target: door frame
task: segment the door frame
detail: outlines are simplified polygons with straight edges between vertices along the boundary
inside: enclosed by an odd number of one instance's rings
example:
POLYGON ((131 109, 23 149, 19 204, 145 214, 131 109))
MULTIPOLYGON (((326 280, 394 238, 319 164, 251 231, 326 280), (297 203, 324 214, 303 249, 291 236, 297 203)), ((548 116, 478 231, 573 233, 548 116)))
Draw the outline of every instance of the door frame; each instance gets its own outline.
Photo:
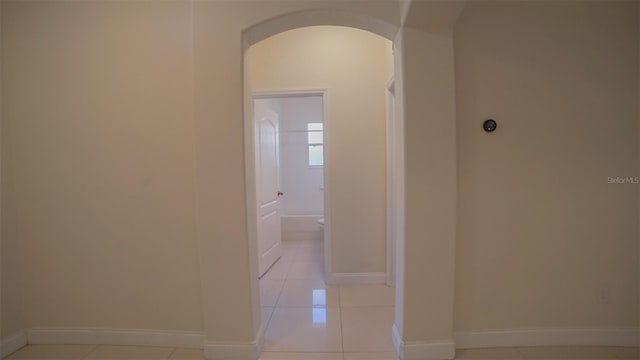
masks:
MULTIPOLYGON (((251 92, 251 98, 250 113, 244 116, 245 154, 253 154, 255 143, 255 129, 253 100, 258 99, 291 98, 300 97, 318 96, 322 97, 323 141, 323 181, 324 191, 323 198, 324 202, 323 211, 325 222, 323 234, 325 279, 330 279, 332 266, 331 255, 331 223, 330 188, 330 141, 329 130, 330 126, 327 88, 318 87, 305 89, 285 89, 255 90, 251 92)), ((257 206, 255 201, 251 200, 256 198, 256 192, 257 178, 255 172, 255 158, 245 155, 245 189, 247 196, 247 208, 252 210, 248 211, 248 222, 249 232, 249 240, 257 243, 257 217, 250 214, 257 214, 257 206)))
POLYGON ((386 217, 387 221, 386 228, 386 242, 387 246, 386 257, 386 282, 388 286, 394 286, 396 274, 396 241, 397 227, 400 226, 396 208, 397 204, 396 200, 399 194, 396 193, 397 183, 396 173, 397 161, 397 142, 397 135, 398 127, 395 120, 395 80, 393 76, 387 84, 385 90, 386 112, 385 116, 386 126, 386 152, 387 157, 386 162, 386 217))
MULTIPOLYGON (((405 289, 404 278, 405 256, 405 231, 404 206, 405 188, 404 183, 405 173, 405 137, 404 90, 403 31, 400 27, 384 23, 377 18, 362 14, 343 12, 339 10, 307 10, 277 16, 254 24, 245 29, 242 34, 242 65, 243 69, 242 86, 245 164, 246 227, 247 231, 249 266, 250 274, 254 274, 253 268, 257 265, 257 256, 255 226, 255 209, 253 205, 252 191, 249 185, 255 182, 253 171, 253 160, 248 157, 253 154, 253 128, 248 120, 253 119, 252 93, 247 58, 247 53, 251 46, 273 35, 286 31, 307 26, 334 25, 349 27, 371 32, 392 41, 393 47, 393 64, 395 84, 395 113, 394 120, 396 128, 396 165, 393 170, 397 183, 397 196, 389 200, 396 203, 398 227, 395 242, 395 292, 394 323, 392 327, 392 338, 395 350, 398 355, 404 352, 403 338, 405 313, 404 309, 405 289)), ((252 304, 252 316, 255 334, 255 347, 258 355, 262 348, 266 324, 261 323, 258 278, 250 276, 250 289, 252 304)), ((330 124, 329 114, 326 110, 329 103, 328 95, 324 97, 325 123, 330 124)), ((331 167, 327 167, 324 172, 327 177, 331 167)), ((325 209, 330 209, 330 203, 326 202, 325 209)), ((330 249, 331 241, 324 244, 330 249)), ((325 221, 331 221, 330 216, 326 216, 325 221)), ((325 188, 326 196, 330 189, 325 188)), ((325 266, 327 271, 332 267, 325 266)), ((329 256, 332 252, 326 251, 329 256)))

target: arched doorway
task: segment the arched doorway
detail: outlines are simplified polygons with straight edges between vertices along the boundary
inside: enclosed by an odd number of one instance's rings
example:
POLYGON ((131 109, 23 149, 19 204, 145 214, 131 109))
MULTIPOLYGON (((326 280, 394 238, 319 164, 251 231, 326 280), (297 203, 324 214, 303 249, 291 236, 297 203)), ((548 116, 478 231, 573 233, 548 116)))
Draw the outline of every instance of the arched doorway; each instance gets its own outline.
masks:
MULTIPOLYGON (((271 36, 286 31, 308 26, 333 25, 354 28, 371 32, 394 42, 397 29, 394 25, 368 16, 364 16, 342 11, 315 10, 292 13, 271 19, 248 28, 243 34, 243 49, 244 71, 247 75, 246 55, 249 47, 271 36)), ((248 220, 247 227, 252 273, 258 268, 257 249, 257 227, 254 149, 253 102, 252 95, 245 76, 243 92, 244 106, 244 127, 247 216, 248 220)), ((393 174, 386 179, 390 182, 387 189, 388 209, 402 209, 403 194, 402 190, 403 164, 402 102, 395 96, 394 116, 388 117, 392 120, 388 125, 388 133, 394 137, 387 142, 393 147, 389 149, 387 171, 393 174)), ((392 230, 388 233, 389 240, 393 240, 387 248, 396 248, 402 240, 402 212, 387 211, 387 227, 392 230)), ((401 281, 393 281, 396 285, 395 319, 402 315, 401 307, 403 290, 401 281)), ((401 64, 397 59, 396 53, 395 66, 395 86, 402 84, 402 71, 396 71, 401 64)), ((263 324, 260 328, 256 337, 256 343, 258 350, 262 348, 265 329, 263 324)), ((260 323, 260 308, 256 301, 253 308, 253 318, 255 323, 260 323)), ((252 280, 251 288, 254 299, 258 297, 258 283, 252 280)), ((394 251, 394 256, 402 261, 403 251, 394 251)), ((391 328, 387 335, 391 338, 391 328)))

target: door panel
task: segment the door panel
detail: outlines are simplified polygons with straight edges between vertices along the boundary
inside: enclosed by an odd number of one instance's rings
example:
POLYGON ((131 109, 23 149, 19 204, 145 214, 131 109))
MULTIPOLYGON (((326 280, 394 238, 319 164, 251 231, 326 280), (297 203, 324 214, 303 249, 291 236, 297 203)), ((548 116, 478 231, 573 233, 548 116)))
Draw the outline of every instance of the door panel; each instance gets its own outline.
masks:
POLYGON ((277 200, 278 184, 278 161, 276 148, 277 140, 277 124, 275 124, 273 119, 266 118, 258 119, 260 152, 259 156, 260 176, 260 196, 260 205, 264 205, 277 200))

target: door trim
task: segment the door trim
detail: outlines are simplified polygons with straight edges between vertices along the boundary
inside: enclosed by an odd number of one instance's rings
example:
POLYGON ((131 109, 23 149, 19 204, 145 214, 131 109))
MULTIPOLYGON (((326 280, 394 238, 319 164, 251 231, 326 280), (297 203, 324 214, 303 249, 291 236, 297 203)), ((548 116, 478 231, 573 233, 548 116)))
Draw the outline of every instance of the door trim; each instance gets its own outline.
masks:
POLYGON ((397 226, 401 226, 396 218, 397 193, 395 191, 397 184, 397 180, 395 176, 395 172, 397 160, 397 126, 395 120, 395 79, 392 77, 387 84, 385 91, 385 97, 386 105, 385 109, 386 131, 386 152, 387 157, 386 162, 386 218, 387 222, 386 227, 386 243, 387 247, 386 254, 386 284, 389 286, 394 286, 396 273, 395 264, 395 243, 397 226))
MULTIPOLYGON (((323 105, 323 149, 324 153, 323 176, 324 193, 323 197, 324 203, 323 210, 325 222, 323 234, 325 270, 325 277, 328 283, 332 278, 331 243, 331 229, 330 182, 330 139, 329 132, 330 128, 328 98, 328 88, 319 87, 306 89, 273 89, 252 91, 250 113, 244 116, 245 154, 253 154, 254 150, 255 137, 253 117, 253 100, 258 99, 321 96, 323 105)), ((256 196, 255 184, 256 186, 255 162, 252 156, 245 156, 245 187, 248 215, 249 240, 257 243, 257 218, 253 215, 257 212, 255 200, 256 196)))
POLYGON ((387 274, 383 272, 369 272, 367 273, 331 273, 331 279, 327 278, 327 283, 338 285, 349 285, 353 284, 357 285, 368 284, 386 284, 387 274))

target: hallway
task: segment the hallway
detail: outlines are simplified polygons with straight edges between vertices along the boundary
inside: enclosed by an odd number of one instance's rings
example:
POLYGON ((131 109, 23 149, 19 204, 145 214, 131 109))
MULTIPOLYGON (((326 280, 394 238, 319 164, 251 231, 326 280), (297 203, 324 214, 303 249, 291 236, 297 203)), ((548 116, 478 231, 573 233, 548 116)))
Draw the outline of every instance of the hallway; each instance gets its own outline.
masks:
POLYGON ((370 359, 391 360, 396 359, 391 339, 391 329, 393 322, 394 290, 386 285, 326 285, 324 275, 323 242, 319 240, 283 241, 283 256, 260 280, 263 323, 267 324, 262 359, 297 358, 311 358, 316 353, 325 353, 322 358, 349 359, 370 359))

